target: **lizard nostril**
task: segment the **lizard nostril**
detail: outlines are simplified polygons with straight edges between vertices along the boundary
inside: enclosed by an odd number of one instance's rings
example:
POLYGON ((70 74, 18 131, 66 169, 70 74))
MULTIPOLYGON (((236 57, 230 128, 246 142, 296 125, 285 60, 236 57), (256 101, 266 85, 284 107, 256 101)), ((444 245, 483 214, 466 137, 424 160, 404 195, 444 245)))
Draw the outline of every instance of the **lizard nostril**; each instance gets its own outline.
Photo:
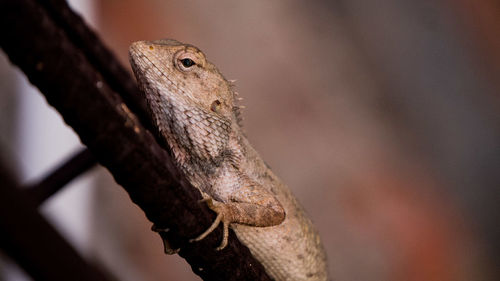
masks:
POLYGON ((149 47, 150 50, 153 50, 154 48, 151 44, 149 47))

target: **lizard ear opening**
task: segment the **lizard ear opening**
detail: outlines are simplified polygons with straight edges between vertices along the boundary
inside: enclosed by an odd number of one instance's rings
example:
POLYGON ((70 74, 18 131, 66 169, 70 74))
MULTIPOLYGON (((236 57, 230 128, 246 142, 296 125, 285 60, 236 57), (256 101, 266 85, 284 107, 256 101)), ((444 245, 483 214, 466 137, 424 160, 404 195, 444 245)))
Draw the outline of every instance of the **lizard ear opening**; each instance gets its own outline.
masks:
POLYGON ((219 113, 221 109, 221 102, 219 100, 215 100, 211 105, 210 109, 214 112, 219 113))

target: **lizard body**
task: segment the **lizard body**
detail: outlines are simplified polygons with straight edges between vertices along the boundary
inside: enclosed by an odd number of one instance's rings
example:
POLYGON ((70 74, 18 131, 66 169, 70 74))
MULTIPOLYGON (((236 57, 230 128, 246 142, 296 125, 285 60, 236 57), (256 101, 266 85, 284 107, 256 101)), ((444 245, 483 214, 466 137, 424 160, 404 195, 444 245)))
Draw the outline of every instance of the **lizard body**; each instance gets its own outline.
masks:
POLYGON ((298 280, 319 281, 327 280, 326 259, 318 234, 291 192, 268 167, 249 143, 242 131, 239 120, 239 108, 235 105, 236 95, 231 82, 227 81, 214 65, 206 60, 205 55, 196 47, 173 40, 141 41, 133 43, 129 50, 131 64, 135 75, 144 94, 158 130, 170 147, 176 163, 194 187, 200 191, 211 209, 217 213, 217 218, 210 228, 194 240, 204 239, 221 221, 224 227, 222 242, 218 249, 224 248, 227 243, 228 226, 234 230, 238 238, 263 265, 270 276, 276 280, 298 280))

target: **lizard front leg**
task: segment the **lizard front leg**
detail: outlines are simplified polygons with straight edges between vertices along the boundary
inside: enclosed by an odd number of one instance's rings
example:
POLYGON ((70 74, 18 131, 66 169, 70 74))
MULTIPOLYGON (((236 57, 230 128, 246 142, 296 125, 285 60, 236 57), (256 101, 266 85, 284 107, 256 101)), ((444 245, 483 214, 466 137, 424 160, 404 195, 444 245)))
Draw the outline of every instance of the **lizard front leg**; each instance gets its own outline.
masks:
POLYGON ((260 227, 272 226, 280 224, 285 218, 285 211, 274 195, 258 184, 246 179, 246 184, 240 187, 230 195, 228 202, 220 202, 208 197, 201 200, 207 202, 209 208, 216 212, 217 216, 215 220, 207 230, 197 237, 191 240, 191 242, 203 240, 208 235, 222 222, 223 224, 223 238, 221 244, 215 250, 221 250, 227 246, 228 238, 228 229, 231 223, 243 224, 251 226, 260 227))

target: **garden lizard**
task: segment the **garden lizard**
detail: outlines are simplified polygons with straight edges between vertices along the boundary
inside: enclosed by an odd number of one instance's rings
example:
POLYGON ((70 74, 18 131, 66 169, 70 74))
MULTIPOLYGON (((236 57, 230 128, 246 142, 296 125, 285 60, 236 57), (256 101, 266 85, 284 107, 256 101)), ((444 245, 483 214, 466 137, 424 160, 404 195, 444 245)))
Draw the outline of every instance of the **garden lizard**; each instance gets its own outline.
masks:
POLYGON ((210 228, 192 241, 198 241, 204 238, 222 222, 223 228, 222 244, 216 249, 222 249, 227 245, 228 227, 232 228, 240 241, 248 247, 255 258, 260 261, 269 275, 276 280, 305 280, 312 281, 327 280, 326 258, 318 233, 291 192, 271 170, 249 143, 242 130, 240 123, 240 107, 236 105, 238 98, 232 81, 226 80, 216 67, 206 59, 204 53, 194 46, 169 39, 152 41, 141 41, 133 43, 129 50, 130 62, 140 87, 144 94, 156 128, 169 145, 175 162, 193 186, 199 190, 210 208, 218 215, 210 228))

